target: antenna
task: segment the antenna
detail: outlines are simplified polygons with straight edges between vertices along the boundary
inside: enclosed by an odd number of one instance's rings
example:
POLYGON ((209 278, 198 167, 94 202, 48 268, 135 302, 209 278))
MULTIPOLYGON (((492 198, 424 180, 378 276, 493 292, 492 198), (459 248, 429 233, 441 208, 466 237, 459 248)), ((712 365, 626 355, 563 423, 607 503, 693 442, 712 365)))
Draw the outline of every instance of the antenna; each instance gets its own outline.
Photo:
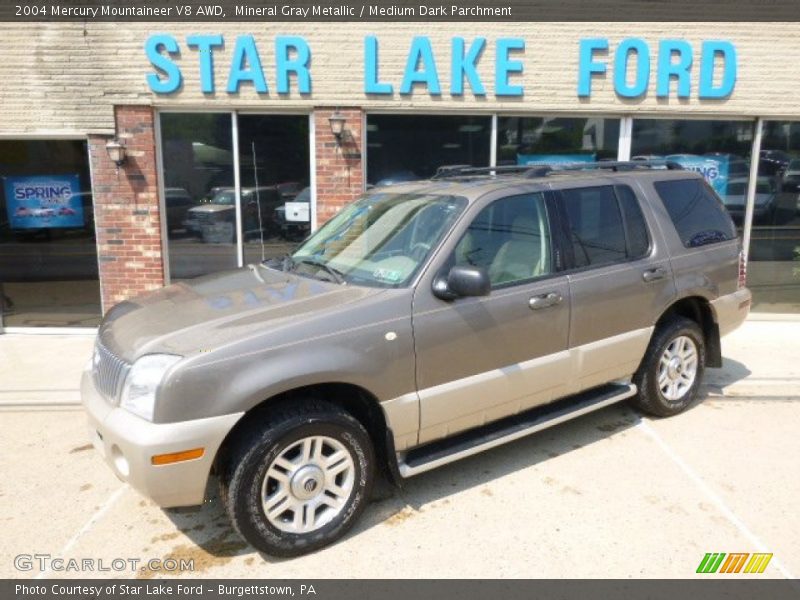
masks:
POLYGON ((260 197, 258 175, 258 171, 256 157, 255 143, 253 140, 251 144, 254 175, 255 190, 256 196, 257 211, 259 227, 260 244, 261 252, 261 263, 265 260, 264 228, 264 226, 262 219, 260 197))

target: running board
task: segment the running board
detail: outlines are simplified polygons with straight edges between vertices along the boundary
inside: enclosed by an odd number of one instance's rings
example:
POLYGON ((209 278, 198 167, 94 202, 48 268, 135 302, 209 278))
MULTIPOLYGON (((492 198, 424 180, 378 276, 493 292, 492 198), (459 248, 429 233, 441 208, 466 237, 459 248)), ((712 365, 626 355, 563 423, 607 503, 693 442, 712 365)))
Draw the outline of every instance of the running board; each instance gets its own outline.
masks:
POLYGON ((636 394, 638 388, 633 384, 609 384, 551 403, 463 432, 450 437, 415 448, 398 457, 398 465, 401 476, 407 478, 521 438, 542 430, 621 401, 636 394))

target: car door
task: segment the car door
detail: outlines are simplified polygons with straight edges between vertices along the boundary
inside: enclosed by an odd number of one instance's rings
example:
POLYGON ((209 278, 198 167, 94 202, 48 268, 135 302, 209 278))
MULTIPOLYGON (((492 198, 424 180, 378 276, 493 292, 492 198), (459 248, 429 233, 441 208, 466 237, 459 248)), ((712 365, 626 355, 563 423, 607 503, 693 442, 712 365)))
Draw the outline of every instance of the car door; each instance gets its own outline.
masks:
POLYGON ((572 304, 570 319, 569 347, 574 369, 574 386, 571 392, 576 392, 632 375, 638 367, 650 339, 655 321, 674 296, 675 291, 667 251, 649 211, 644 211, 636 194, 627 184, 602 184, 562 189, 556 194, 556 210, 561 218, 560 237, 562 242, 572 304))
POLYGON ((441 260, 428 271, 415 292, 413 318, 420 410, 420 444, 453 434, 552 400, 560 396, 568 384, 570 366, 567 350, 570 305, 568 281, 554 266, 549 219, 543 192, 511 194, 474 208, 472 215, 440 255, 441 260), (432 293, 433 282, 457 263, 486 268, 493 282, 489 296, 442 300, 432 293))

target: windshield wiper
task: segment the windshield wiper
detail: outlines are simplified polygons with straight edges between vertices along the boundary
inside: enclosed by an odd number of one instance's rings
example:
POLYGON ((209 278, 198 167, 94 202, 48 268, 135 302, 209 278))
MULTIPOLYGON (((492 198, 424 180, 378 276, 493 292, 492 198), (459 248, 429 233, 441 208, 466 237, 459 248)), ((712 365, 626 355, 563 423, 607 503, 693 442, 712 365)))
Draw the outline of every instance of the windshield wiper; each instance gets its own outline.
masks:
POLYGON ((266 267, 279 268, 280 270, 285 272, 293 270, 295 262, 290 253, 283 255, 285 256, 268 258, 261 262, 260 265, 266 267))
POLYGON ((300 264, 306 264, 320 269, 332 277, 335 283, 340 284, 345 283, 345 275, 341 272, 325 263, 306 258, 295 261, 291 259, 295 267, 300 264))

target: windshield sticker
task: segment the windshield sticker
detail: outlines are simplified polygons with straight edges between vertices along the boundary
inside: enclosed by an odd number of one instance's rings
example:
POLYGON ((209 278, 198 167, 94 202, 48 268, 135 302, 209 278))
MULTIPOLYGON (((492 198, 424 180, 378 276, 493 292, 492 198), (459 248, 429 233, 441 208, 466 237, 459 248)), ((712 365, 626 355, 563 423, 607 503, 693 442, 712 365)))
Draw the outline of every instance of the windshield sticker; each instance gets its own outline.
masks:
POLYGON ((398 282, 402 280, 402 274, 400 271, 381 268, 377 268, 372 274, 375 279, 383 280, 388 281, 394 283, 398 282))

